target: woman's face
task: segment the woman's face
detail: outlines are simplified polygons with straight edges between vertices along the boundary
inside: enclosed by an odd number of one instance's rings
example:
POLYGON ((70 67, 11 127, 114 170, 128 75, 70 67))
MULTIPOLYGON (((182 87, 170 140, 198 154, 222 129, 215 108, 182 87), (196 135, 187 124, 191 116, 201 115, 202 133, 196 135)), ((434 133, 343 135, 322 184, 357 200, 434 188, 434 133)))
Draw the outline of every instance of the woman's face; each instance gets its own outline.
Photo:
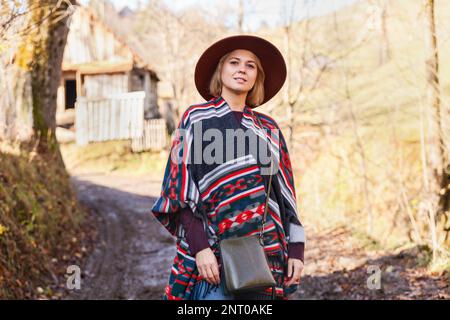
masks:
POLYGON ((235 50, 226 58, 222 67, 221 75, 222 85, 229 90, 238 94, 250 91, 253 87, 255 83, 257 75, 256 57, 251 51, 240 49, 235 50))

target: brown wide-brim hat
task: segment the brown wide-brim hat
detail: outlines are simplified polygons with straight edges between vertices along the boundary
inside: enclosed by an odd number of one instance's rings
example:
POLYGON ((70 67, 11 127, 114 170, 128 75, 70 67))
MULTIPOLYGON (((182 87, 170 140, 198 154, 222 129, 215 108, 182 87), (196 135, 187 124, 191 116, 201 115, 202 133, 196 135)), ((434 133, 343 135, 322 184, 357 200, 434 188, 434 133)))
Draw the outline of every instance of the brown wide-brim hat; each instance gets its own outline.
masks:
POLYGON ((243 49, 248 50, 255 54, 260 60, 265 74, 264 89, 264 99, 261 105, 270 100, 282 87, 285 81, 287 72, 286 68, 286 64, 280 51, 270 42, 260 37, 249 35, 232 36, 219 40, 206 49, 200 57, 196 65, 195 72, 195 84, 198 91, 202 97, 208 101, 214 97, 209 91, 210 82, 216 68, 221 57, 230 52, 237 49, 243 49))

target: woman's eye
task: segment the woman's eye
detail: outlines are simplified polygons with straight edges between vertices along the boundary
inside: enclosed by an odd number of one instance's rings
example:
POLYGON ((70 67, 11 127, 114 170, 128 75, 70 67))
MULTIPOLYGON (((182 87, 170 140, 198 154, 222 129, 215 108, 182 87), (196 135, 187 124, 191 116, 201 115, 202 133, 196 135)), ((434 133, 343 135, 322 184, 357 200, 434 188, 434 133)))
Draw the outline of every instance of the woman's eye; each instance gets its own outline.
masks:
MULTIPOLYGON (((234 65, 239 63, 236 61, 230 61, 230 63, 234 65)), ((249 67, 253 69, 256 67, 253 65, 246 65, 249 67)))

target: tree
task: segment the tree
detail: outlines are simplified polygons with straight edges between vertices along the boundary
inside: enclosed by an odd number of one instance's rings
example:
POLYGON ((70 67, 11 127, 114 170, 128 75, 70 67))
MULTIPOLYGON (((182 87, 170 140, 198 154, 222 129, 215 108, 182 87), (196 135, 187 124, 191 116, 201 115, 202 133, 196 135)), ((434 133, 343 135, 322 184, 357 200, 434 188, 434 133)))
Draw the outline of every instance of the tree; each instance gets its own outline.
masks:
MULTIPOLYGON (((32 117, 32 133, 30 139, 32 144, 36 146, 35 151, 40 154, 53 154, 63 164, 55 134, 56 126, 55 116, 56 112, 56 94, 60 79, 62 59, 67 36, 69 28, 66 24, 70 15, 73 11, 73 3, 68 0, 30 0, 25 3, 16 2, 8 4, 12 18, 14 15, 16 23, 13 27, 17 44, 13 62, 18 72, 2 73, 6 81, 17 81, 14 76, 30 79, 24 85, 19 87, 19 91, 15 88, 10 88, 10 97, 23 96, 29 96, 25 99, 17 101, 10 99, 1 99, 2 109, 6 110, 19 109, 26 109, 27 100, 30 104, 32 117)), ((2 28, 2 38, 7 37, 8 29, 2 28)), ((13 141, 16 137, 9 135, 13 141)), ((7 121, 5 125, 11 125, 7 121)), ((7 69, 3 66, 2 70, 7 69)))
POLYGON ((422 129, 422 147, 423 169, 424 197, 423 195, 422 208, 427 214, 429 221, 429 226, 433 251, 433 259, 436 259, 443 236, 442 232, 448 232, 443 224, 447 221, 449 197, 449 172, 445 168, 449 168, 448 155, 444 142, 444 119, 443 110, 441 105, 439 85, 440 81, 439 76, 439 58, 438 53, 434 10, 435 6, 434 0, 424 0, 425 18, 425 44, 426 58, 425 62, 427 79, 427 92, 425 104, 426 107, 425 114, 427 129, 425 133, 422 129))
POLYGON ((196 62, 202 51, 226 31, 225 27, 221 24, 223 20, 213 17, 214 13, 197 7, 187 8, 180 12, 175 12, 160 1, 152 1, 143 10, 139 12, 134 22, 134 35, 130 35, 127 39, 133 39, 134 43, 139 42, 151 58, 161 78, 170 85, 173 96, 173 122, 178 123, 183 110, 190 104, 199 100, 192 80, 196 62))
POLYGON ((30 22, 33 25, 38 26, 29 35, 29 39, 32 43, 31 52, 31 59, 29 62, 29 66, 31 74, 31 81, 34 139, 37 139, 37 153, 56 153, 61 160, 55 132, 56 126, 55 113, 56 115, 56 94, 60 79, 63 54, 68 32, 68 28, 66 24, 69 12, 69 6, 73 4, 68 1, 44 0, 29 0, 29 6, 38 5, 32 12, 30 22))

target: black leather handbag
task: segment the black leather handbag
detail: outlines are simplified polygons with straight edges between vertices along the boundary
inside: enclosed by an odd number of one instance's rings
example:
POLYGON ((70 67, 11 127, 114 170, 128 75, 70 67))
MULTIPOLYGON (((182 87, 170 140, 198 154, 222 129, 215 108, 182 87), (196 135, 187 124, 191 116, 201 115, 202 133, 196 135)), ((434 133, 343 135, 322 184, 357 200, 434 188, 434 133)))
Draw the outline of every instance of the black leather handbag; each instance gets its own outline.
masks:
MULTIPOLYGON (((272 287, 272 299, 275 299, 275 287, 276 283, 269 266, 267 257, 264 250, 263 233, 267 215, 272 178, 272 173, 269 179, 267 194, 262 222, 260 232, 255 235, 223 239, 219 241, 219 248, 222 262, 221 277, 221 281, 224 281, 224 290, 226 294, 233 294, 257 292, 272 287)), ((271 174, 273 169, 273 160, 271 156, 271 174)), ((261 126, 261 121, 257 118, 261 126)))

